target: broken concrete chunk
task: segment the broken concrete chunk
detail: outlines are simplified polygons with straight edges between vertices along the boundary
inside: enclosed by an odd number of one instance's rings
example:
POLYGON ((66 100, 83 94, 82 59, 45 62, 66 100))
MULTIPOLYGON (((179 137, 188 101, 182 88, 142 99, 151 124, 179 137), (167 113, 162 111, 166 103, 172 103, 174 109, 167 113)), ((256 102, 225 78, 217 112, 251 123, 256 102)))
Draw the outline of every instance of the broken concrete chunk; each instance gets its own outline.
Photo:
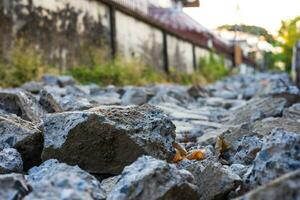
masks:
POLYGON ((57 160, 51 159, 45 162, 38 167, 35 167, 29 170, 27 179, 34 191, 26 198, 29 199, 75 199, 95 199, 100 200, 106 198, 106 193, 101 187, 100 182, 94 177, 88 173, 84 171, 77 166, 70 166, 63 163, 59 163, 57 160))
POLYGON ((108 199, 113 200, 117 200, 144 199, 151 200, 162 199, 166 200, 195 199, 199 199, 198 195, 197 188, 195 184, 193 176, 189 172, 185 170, 179 170, 173 165, 160 160, 158 160, 149 156, 143 156, 129 166, 124 169, 119 180, 113 189, 108 195, 108 199))
POLYGON ((3 200, 20 200, 24 198, 24 196, 28 194, 30 190, 23 175, 22 174, 18 174, 12 173, 13 174, 8 174, 0 175, 0 199, 3 200))
POLYGON ((30 94, 30 93, 22 91, 23 90, 4 90, 0 91, 0 109, 4 110, 9 113, 14 114, 21 117, 22 118, 29 121, 38 122, 45 113, 45 112, 39 104, 35 97, 30 94))
POLYGON ((232 112, 230 118, 228 122, 228 124, 235 125, 252 122, 263 119, 264 118, 270 117, 274 117, 282 115, 283 110, 286 104, 286 100, 283 98, 278 98, 266 97, 264 98, 258 98, 250 100, 246 105, 239 108, 232 112))
POLYGON ((282 129, 277 128, 272 131, 272 133, 264 138, 262 147, 261 151, 257 155, 251 166, 245 176, 246 183, 250 189, 260 185, 265 184, 278 177, 284 174, 295 170, 300 169, 300 156, 299 152, 300 146, 300 134, 289 132, 287 132, 282 129))
POLYGON ((298 170, 284 175, 267 184, 260 187, 255 190, 251 191, 243 196, 241 197, 236 198, 235 200, 265 200, 269 199, 276 200, 291 200, 300 199, 300 170, 298 170))
POLYGON ((43 138, 40 130, 33 124, 18 117, 14 115, 2 115, 0 118, 0 149, 9 148, 15 148, 21 154, 23 162, 23 166, 25 171, 34 166, 40 164, 41 160, 41 154, 43 147, 43 138))
POLYGON ((22 173, 23 169, 23 164, 22 159, 20 153, 16 150, 12 148, 6 148, 1 151, 0 152, 0 174, 10 173, 14 172, 18 173, 22 173))
POLYGON ((171 121, 158 109, 153 106, 147 105, 141 106, 124 107, 112 106, 104 106, 86 111, 70 112, 47 115, 44 119, 44 147, 42 155, 43 160, 54 158, 72 165, 77 164, 84 169, 92 173, 105 174, 117 174, 121 172, 125 166, 130 164, 142 155, 147 154, 160 159, 171 161, 175 155, 175 151, 172 145, 175 138, 175 127, 171 121))

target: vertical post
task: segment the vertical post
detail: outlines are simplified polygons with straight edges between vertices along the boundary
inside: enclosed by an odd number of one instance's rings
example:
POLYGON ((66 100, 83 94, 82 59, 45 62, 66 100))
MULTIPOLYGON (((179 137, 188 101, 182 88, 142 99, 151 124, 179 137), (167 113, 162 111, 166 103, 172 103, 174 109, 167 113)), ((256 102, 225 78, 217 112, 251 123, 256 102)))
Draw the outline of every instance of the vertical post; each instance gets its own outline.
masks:
POLYGON ((112 61, 116 56, 117 52, 117 48, 116 33, 116 23, 115 12, 116 12, 115 8, 111 5, 109 5, 109 11, 110 27, 110 41, 111 51, 111 55, 112 61))
POLYGON ((167 36, 167 34, 165 30, 162 30, 163 38, 163 55, 164 65, 164 69, 167 74, 169 74, 169 67, 168 52, 167 36))
POLYGON ((292 76, 295 83, 299 88, 300 86, 300 41, 299 39, 297 43, 296 41, 296 44, 293 50, 293 54, 292 69, 292 76))
POLYGON ((197 69, 197 64, 196 51, 196 47, 193 43, 192 45, 193 57, 193 67, 195 72, 197 69))

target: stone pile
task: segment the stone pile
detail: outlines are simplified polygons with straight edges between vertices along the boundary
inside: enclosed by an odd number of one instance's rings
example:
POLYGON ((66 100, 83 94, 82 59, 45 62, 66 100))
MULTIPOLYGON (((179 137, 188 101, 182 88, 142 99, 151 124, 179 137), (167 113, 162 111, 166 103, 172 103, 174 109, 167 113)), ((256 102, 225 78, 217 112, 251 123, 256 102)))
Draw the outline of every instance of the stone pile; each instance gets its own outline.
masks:
POLYGON ((44 76, 41 82, 29 82, 19 88, 7 89, 0 89, 0 200, 36 200, 40 199, 53 200, 59 199, 68 200, 100 200, 175 199, 199 199, 203 200, 220 199, 300 199, 300 91, 290 80, 288 74, 258 73, 253 75, 236 75, 206 86, 152 85, 141 87, 128 86, 122 87, 109 86, 101 87, 94 84, 80 86, 71 76, 44 76))

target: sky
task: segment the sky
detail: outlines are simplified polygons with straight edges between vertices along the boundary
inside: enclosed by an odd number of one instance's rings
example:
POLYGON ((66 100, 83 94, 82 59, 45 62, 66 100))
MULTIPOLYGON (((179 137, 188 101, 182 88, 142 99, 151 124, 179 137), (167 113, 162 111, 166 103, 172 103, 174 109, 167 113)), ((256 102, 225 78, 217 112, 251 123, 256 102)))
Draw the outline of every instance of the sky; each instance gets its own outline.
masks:
POLYGON ((271 33, 275 34, 280 27, 282 20, 290 19, 297 16, 300 16, 300 0, 200 0, 200 8, 185 8, 184 11, 191 16, 197 21, 208 28, 212 29, 224 24, 244 24, 255 25, 263 27, 270 31, 271 33), (239 10, 237 13, 237 4, 239 4, 239 10))

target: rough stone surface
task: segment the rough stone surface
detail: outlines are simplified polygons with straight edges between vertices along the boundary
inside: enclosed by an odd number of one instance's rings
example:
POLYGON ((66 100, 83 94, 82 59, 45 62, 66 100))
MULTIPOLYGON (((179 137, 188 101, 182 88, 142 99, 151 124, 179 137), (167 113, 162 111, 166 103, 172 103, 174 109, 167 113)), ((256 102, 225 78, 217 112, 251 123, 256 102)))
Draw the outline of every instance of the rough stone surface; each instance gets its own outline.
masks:
POLYGON ((8 174, 0 175, 0 199, 3 200, 19 200, 23 199, 24 196, 28 194, 30 190, 23 175, 22 174, 18 174, 12 173, 13 174, 8 174))
POLYGON ((284 117, 296 120, 298 120, 299 122, 300 118, 300 103, 297 103, 295 104, 290 107, 285 109, 283 115, 284 117))
POLYGON ((15 148, 21 154, 23 162, 23 166, 25 171, 34 166, 40 164, 41 160, 41 154, 43 147, 43 138, 40 130, 35 125, 30 122, 24 120, 14 115, 0 115, 0 149, 9 148, 15 148))
POLYGON ((23 164, 22 159, 20 153, 16 150, 12 148, 6 148, 1 151, 0 152, 0 174, 10 173, 12 172, 21 173, 23 170, 23 164))
POLYGON ((45 112, 39 104, 35 97, 30 94, 30 93, 20 90, 1 90, 0 93, 0 109, 2 109, 9 113, 17 115, 26 120, 33 121, 39 121, 41 117, 45 114, 45 112))
POLYGON ((70 199, 83 199, 95 199, 100 200, 106 198, 106 193, 101 187, 100 182, 94 177, 81 169, 77 166, 70 166, 63 163, 59 163, 57 160, 51 159, 48 160, 38 167, 35 167, 29 170, 27 179, 29 183, 33 189, 33 192, 28 195, 25 199, 70 199))
POLYGON ((237 125, 240 124, 247 122, 252 122, 263 119, 264 118, 270 117, 274 117, 282 115, 283 110, 286 104, 286 100, 283 98, 278 98, 266 97, 264 98, 258 98, 251 100, 244 106, 238 109, 232 113, 231 118, 228 123, 229 124, 237 125))
POLYGON ((124 169, 119 180, 113 189, 108 195, 108 199, 113 200, 146 199, 150 200, 161 199, 169 200, 192 199, 198 199, 198 194, 196 186, 192 175, 188 171, 184 170, 179 170, 173 165, 168 164, 163 161, 155 159, 149 156, 143 156, 136 161, 132 164, 124 169))
POLYGON ((146 103, 148 99, 148 95, 146 90, 143 88, 127 88, 125 91, 124 95, 122 97, 121 102, 122 100, 122 105, 141 105, 146 103))
POLYGON ((101 107, 82 112, 69 112, 49 115, 44 118, 44 147, 42 155, 43 160, 54 158, 72 165, 77 164, 82 168, 92 173, 116 174, 121 172, 124 167, 130 164, 143 154, 147 154, 155 157, 161 159, 171 160, 175 154, 172 144, 175 137, 175 127, 169 119, 158 109, 153 106, 146 105, 135 107, 101 107))
POLYGON ((198 174, 193 173, 197 182, 198 190, 199 188, 200 198, 201 200, 212 199, 224 199, 230 192, 234 190, 240 186, 242 182, 240 177, 236 174, 232 172, 230 168, 226 166, 222 166, 222 165, 216 162, 211 162, 203 169, 201 173, 196 173, 198 174))
POLYGON ((25 90, 34 94, 38 94, 42 89, 43 87, 42 83, 38 82, 37 82, 31 81, 33 82, 28 82, 22 85, 21 88, 25 90))
POLYGON ((278 128, 273 130, 272 133, 264 138, 262 148, 256 157, 244 178, 249 187, 253 187, 265 184, 278 177, 286 173, 290 172, 294 170, 300 169, 300 155, 299 151, 300 147, 300 134, 288 132, 278 128))
POLYGON ((300 199, 300 170, 297 170, 297 171, 289 173, 278 178, 271 182, 252 191, 241 197, 236 198, 235 200, 264 200, 268 199, 277 200, 296 200, 300 199))

